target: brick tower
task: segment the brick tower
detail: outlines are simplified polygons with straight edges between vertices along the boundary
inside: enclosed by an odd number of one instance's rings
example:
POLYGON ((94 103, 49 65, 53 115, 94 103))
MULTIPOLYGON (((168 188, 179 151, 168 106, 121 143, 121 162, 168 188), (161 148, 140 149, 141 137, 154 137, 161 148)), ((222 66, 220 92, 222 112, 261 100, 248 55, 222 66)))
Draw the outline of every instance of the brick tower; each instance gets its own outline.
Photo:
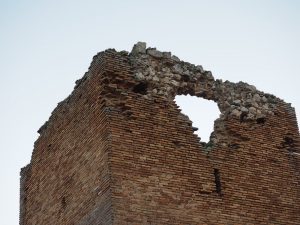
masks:
POLYGON ((300 225, 300 138, 294 108, 277 97, 258 90, 253 86, 243 82, 235 83, 214 79, 211 73, 198 66, 180 60, 169 52, 161 52, 153 48, 147 48, 145 43, 139 42, 133 48, 131 53, 110 49, 100 53, 95 56, 87 73, 78 81, 71 95, 59 103, 49 119, 39 130, 40 135, 35 144, 30 164, 21 170, 20 211, 20 225, 115 225, 119 224, 186 225, 240 225, 261 224, 300 225), (220 117, 215 121, 214 130, 208 143, 201 142, 196 134, 189 118, 181 113, 174 101, 175 96, 188 94, 216 102, 221 112, 220 117))

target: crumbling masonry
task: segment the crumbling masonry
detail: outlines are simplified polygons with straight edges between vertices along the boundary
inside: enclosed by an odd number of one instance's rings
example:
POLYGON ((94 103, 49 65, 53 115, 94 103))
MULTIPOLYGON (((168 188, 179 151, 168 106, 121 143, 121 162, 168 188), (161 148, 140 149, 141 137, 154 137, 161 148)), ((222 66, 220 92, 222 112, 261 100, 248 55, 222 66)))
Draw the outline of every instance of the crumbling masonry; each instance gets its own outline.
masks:
POLYGON ((58 105, 47 122, 39 130, 40 136, 36 142, 30 164, 21 170, 20 217, 20 225, 108 225, 113 224, 214 225, 218 224, 231 225, 269 224, 300 225, 300 138, 294 108, 275 96, 259 91, 253 86, 242 82, 236 83, 214 79, 211 73, 198 66, 180 60, 169 52, 161 52, 153 48, 146 48, 146 43, 138 42, 130 53, 111 49, 98 54, 94 57, 88 72, 78 81, 72 94, 58 105), (175 96, 188 94, 216 102, 221 112, 220 117, 215 121, 214 130, 208 143, 201 142, 196 134, 188 117, 182 114, 174 101, 175 96))

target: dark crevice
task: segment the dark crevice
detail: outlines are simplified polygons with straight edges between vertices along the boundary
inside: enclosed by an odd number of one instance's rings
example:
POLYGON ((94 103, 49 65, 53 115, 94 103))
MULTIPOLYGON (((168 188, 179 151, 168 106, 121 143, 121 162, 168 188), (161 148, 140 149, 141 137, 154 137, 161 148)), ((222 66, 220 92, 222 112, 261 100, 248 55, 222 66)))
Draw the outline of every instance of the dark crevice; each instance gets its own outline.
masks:
POLYGON ((126 105, 124 104, 126 103, 121 102, 123 103, 119 103, 120 110, 123 111, 130 111, 131 109, 132 108, 126 105))
POLYGON ((265 124, 266 120, 266 118, 260 118, 256 119, 257 124, 265 124))
POLYGON ((123 129, 127 132, 132 133, 132 130, 128 128, 123 129))
POLYGON ((173 142, 173 143, 176 147, 180 147, 181 146, 181 142, 176 140, 171 141, 173 142))
POLYGON ((133 92, 138 93, 144 95, 146 95, 147 94, 148 84, 144 82, 142 82, 140 83, 135 86, 134 85, 133 92))
POLYGON ((294 142, 293 138, 289 137, 284 137, 284 145, 291 146, 293 146, 294 142))
POLYGON ((246 121, 247 115, 247 113, 246 112, 242 112, 240 116, 240 121, 241 123, 246 121))
POLYGON ((184 82, 189 82, 190 80, 190 76, 186 75, 182 75, 182 78, 184 82))
POLYGON ((215 181, 216 192, 220 195, 222 195, 221 184, 220 177, 220 173, 218 169, 214 169, 214 173, 215 181))
POLYGON ((240 145, 236 143, 230 143, 232 144, 228 144, 228 147, 232 149, 236 149, 240 148, 240 145))
POLYGON ((209 191, 199 191, 200 194, 208 195, 212 193, 209 191))
POLYGON ((283 138, 283 142, 281 144, 281 148, 286 148, 290 153, 291 151, 291 153, 295 151, 295 143, 293 138, 288 136, 287 136, 283 138))
POLYGON ((208 141, 210 142, 205 143, 207 142, 200 142, 201 146, 203 147, 205 152, 209 152, 213 147, 214 145, 212 141, 208 141))
POLYGON ((61 203, 62 209, 65 209, 67 205, 66 198, 67 197, 62 197, 61 203))
POLYGON ((125 111, 121 114, 124 116, 124 119, 129 120, 133 120, 137 119, 137 118, 132 111, 127 111, 129 110, 125 111))

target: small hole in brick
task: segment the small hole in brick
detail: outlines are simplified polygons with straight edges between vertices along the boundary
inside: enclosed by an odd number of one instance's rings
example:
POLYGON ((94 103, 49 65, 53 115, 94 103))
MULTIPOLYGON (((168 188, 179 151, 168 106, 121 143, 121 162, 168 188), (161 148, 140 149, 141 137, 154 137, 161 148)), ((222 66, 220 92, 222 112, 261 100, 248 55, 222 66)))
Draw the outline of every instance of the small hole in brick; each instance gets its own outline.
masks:
POLYGON ((266 118, 260 118, 256 119, 257 124, 265 124, 266 120, 266 118))
POLYGON ((142 82, 138 84, 133 88, 133 92, 138 93, 143 95, 147 94, 147 90, 148 86, 147 83, 142 82))
POLYGON ((128 128, 125 128, 125 131, 131 133, 132 133, 132 130, 128 128))
POLYGON ((66 198, 64 197, 62 197, 61 204, 62 208, 65 209, 67 205, 66 198))
POLYGON ((294 139, 291 137, 287 136, 283 138, 283 142, 281 143, 282 147, 282 148, 286 148, 289 152, 293 152, 295 151, 294 147, 295 147, 294 139))
POLYGON ((240 116, 240 121, 241 123, 246 121, 247 113, 246 112, 242 112, 240 116))
POLYGON ((182 78, 184 82, 186 82, 190 81, 190 77, 187 75, 182 75, 182 78))
POLYGON ((180 141, 175 140, 171 142, 173 142, 173 143, 176 147, 180 147, 181 145, 180 141))
POLYGON ((232 149, 236 149, 240 148, 239 144, 235 143, 231 143, 233 144, 228 144, 228 147, 232 149))
POLYGON ((126 116, 128 118, 134 119, 132 118, 133 112, 129 111, 125 111, 123 112, 124 116, 126 116))
POLYGON ((294 141, 291 137, 284 137, 284 144, 289 145, 289 146, 293 145, 294 141))
POLYGON ((214 169, 214 173, 215 181, 216 192, 220 195, 222 194, 221 185, 220 177, 220 173, 218 169, 214 169))

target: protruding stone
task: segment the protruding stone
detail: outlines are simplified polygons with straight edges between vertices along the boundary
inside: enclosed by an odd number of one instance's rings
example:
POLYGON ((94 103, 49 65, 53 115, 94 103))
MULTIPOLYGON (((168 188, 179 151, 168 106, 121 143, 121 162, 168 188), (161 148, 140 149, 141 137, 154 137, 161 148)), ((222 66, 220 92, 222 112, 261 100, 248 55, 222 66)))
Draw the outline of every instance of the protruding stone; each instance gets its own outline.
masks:
POLYGON ((214 80, 213 76, 211 72, 212 71, 206 71, 206 75, 208 80, 214 80))
POLYGON ((230 107, 230 103, 227 101, 226 100, 224 104, 226 107, 230 107))
POLYGON ((158 82, 159 80, 160 79, 156 76, 155 75, 152 79, 153 81, 158 82))
POLYGON ((180 62, 180 60, 177 56, 173 55, 172 54, 171 59, 174 60, 176 62, 180 62))
POLYGON ((261 110, 257 109, 256 111, 258 116, 259 115, 262 114, 261 110))
POLYGON ((253 120, 255 118, 255 114, 249 113, 248 112, 247 118, 251 120, 253 120))
POLYGON ((236 109, 234 109, 231 113, 232 115, 236 117, 240 117, 241 113, 242 112, 236 109))
POLYGON ((201 73, 205 72, 204 71, 202 66, 201 65, 197 65, 196 68, 196 70, 200 72, 201 73))
POLYGON ((140 42, 136 43, 133 47, 133 48, 131 52, 132 55, 136 55, 140 53, 143 54, 147 53, 146 52, 146 43, 144 42, 140 42))
POLYGON ((256 115, 258 116, 255 118, 260 119, 267 117, 265 116, 267 115, 261 113, 256 115))
POLYGON ((140 72, 139 72, 135 74, 135 78, 139 80, 142 80, 146 77, 140 72))
POLYGON ((162 79, 162 83, 163 82, 167 84, 168 84, 170 83, 170 79, 167 77, 166 77, 162 79))
POLYGON ((265 110, 269 110, 268 104, 265 104, 261 107, 265 110))
POLYGON ((181 80, 181 76, 178 74, 174 74, 174 78, 177 80, 181 80))
POLYGON ((164 52, 162 53, 164 58, 171 58, 171 52, 164 52))
POLYGON ((162 58, 163 57, 163 53, 155 49, 148 49, 147 51, 147 55, 148 54, 153 57, 158 58, 162 58))
POLYGON ((167 92, 166 93, 168 96, 168 92, 172 89, 170 86, 167 86, 166 89, 167 92))
POLYGON ((189 76, 190 76, 190 71, 189 70, 185 70, 183 73, 184 75, 189 76))
POLYGON ((233 103, 234 105, 239 106, 241 104, 241 100, 237 99, 238 100, 234 100, 233 103))
POLYGON ((265 104, 268 100, 264 95, 262 98, 262 100, 265 104))
POLYGON ((249 111, 251 114, 256 114, 256 108, 252 107, 251 108, 250 106, 249 111))
POLYGON ((252 103, 251 103, 253 107, 258 108, 259 108, 259 106, 257 102, 256 101, 252 101, 252 103))
POLYGON ((248 99, 247 99, 244 104, 246 107, 251 107, 252 105, 252 100, 248 99))
POLYGON ((163 95, 165 93, 161 90, 159 90, 158 93, 159 95, 163 95))
POLYGON ((149 74, 150 76, 154 76, 155 75, 155 71, 151 66, 149 69, 149 74))
POLYGON ((177 65, 173 66, 173 69, 175 73, 179 73, 179 74, 183 73, 183 69, 179 64, 175 64, 177 65))
POLYGON ((244 112, 248 112, 249 110, 245 107, 241 107, 241 111, 244 112))
POLYGON ((189 85, 188 84, 187 82, 182 82, 181 85, 181 87, 185 87, 189 85))
POLYGON ((251 91, 255 92, 257 90, 255 86, 253 85, 247 85, 246 88, 251 91))
POLYGON ((260 95, 258 94, 254 94, 253 99, 257 102, 259 102, 261 99, 260 95))

